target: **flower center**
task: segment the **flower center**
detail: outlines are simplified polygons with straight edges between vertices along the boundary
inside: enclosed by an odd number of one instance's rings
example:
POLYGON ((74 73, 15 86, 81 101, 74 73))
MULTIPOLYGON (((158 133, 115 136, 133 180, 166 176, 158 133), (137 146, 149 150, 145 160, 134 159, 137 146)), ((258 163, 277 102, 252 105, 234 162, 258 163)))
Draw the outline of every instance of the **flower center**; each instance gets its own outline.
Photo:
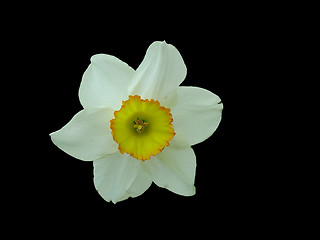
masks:
POLYGON ((110 126, 114 141, 118 143, 118 148, 121 153, 127 153, 139 160, 149 160, 151 155, 155 155, 161 152, 164 147, 169 145, 169 141, 174 137, 175 133, 172 123, 173 119, 169 108, 162 107, 158 101, 151 99, 142 100, 140 96, 136 95, 134 96, 129 96, 128 100, 122 102, 120 110, 114 112, 115 118, 110 121, 111 122, 110 126))
POLYGON ((137 129, 135 130, 139 133, 142 133, 147 125, 149 124, 143 120, 141 120, 137 118, 134 122, 135 124, 132 126, 137 129))

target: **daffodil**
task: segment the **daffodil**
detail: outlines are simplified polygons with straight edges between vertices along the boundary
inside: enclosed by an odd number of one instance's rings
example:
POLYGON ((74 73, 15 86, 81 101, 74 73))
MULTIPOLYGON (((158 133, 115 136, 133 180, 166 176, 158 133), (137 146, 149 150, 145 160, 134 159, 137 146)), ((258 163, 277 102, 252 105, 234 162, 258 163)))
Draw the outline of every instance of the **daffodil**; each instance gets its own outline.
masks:
POLYGON ((177 194, 185 196, 195 195, 195 184, 196 156, 191 146, 205 140, 212 135, 219 125, 223 106, 219 97, 208 90, 197 87, 185 87, 179 85, 184 81, 187 71, 186 66, 178 50, 173 45, 157 41, 150 45, 142 62, 136 70, 132 68, 114 56, 103 54, 98 54, 91 57, 91 63, 83 75, 79 91, 80 102, 83 107, 63 128, 50 134, 53 143, 66 153, 78 159, 85 161, 93 161, 94 171, 94 185, 99 194, 107 201, 118 202, 131 197, 137 197, 146 191, 150 186, 152 182, 177 194))

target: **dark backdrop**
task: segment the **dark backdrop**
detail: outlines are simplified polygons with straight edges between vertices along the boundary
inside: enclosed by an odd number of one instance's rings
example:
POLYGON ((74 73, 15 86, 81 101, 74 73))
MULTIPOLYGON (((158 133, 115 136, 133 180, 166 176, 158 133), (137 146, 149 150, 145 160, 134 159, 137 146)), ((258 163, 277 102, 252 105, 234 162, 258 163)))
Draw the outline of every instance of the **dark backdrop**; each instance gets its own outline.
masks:
POLYGON ((250 144, 256 140, 248 136, 248 122, 254 121, 248 117, 255 99, 248 98, 245 92, 250 92, 253 87, 260 87, 253 84, 259 64, 257 56, 263 48, 259 41, 264 37, 259 31, 260 23, 255 23, 256 16, 239 13, 236 6, 211 10, 207 9, 202 15, 197 8, 196 13, 182 12, 182 16, 155 18, 151 14, 134 22, 122 15, 125 19, 99 16, 98 19, 82 17, 81 23, 66 14, 60 19, 46 22, 45 26, 38 25, 35 35, 30 39, 27 34, 23 36, 33 44, 20 46, 26 50, 29 58, 23 60, 31 65, 30 84, 33 90, 28 98, 32 100, 34 114, 30 124, 30 135, 36 132, 40 134, 35 143, 31 143, 32 157, 32 170, 26 179, 28 201, 20 203, 32 213, 37 213, 37 218, 51 232, 55 229, 68 228, 75 221, 80 224, 75 229, 85 230, 87 224, 96 225, 96 229, 110 229, 119 226, 138 226, 142 229, 166 229, 161 232, 180 226, 182 231, 190 233, 194 230, 207 232, 216 231, 227 234, 237 231, 250 228, 256 218, 265 208, 260 202, 265 196, 259 190, 260 186, 255 179, 260 173, 261 169, 252 158, 253 150, 250 144), (154 184, 142 195, 116 204, 105 202, 95 190, 93 182, 93 167, 91 162, 84 162, 73 158, 57 148, 51 141, 48 134, 61 128, 82 108, 77 97, 82 75, 88 66, 92 55, 99 53, 114 55, 136 69, 142 60, 149 45, 158 40, 173 44, 180 52, 188 69, 187 76, 182 85, 202 87, 211 91, 220 97, 224 105, 221 122, 217 130, 208 140, 193 147, 197 157, 197 166, 195 184, 197 193, 191 197, 183 197, 158 187, 154 184), (53 219, 58 219, 54 226, 49 224, 53 219))

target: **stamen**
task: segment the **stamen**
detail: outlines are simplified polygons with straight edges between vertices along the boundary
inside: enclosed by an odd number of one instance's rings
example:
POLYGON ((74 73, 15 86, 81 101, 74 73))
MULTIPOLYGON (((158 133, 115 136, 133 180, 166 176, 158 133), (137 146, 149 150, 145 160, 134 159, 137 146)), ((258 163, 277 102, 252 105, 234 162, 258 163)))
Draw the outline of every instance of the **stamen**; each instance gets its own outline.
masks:
POLYGON ((140 134, 142 133, 148 124, 148 122, 146 122, 143 120, 141 120, 137 118, 134 122, 136 124, 132 126, 137 129, 135 130, 140 134))

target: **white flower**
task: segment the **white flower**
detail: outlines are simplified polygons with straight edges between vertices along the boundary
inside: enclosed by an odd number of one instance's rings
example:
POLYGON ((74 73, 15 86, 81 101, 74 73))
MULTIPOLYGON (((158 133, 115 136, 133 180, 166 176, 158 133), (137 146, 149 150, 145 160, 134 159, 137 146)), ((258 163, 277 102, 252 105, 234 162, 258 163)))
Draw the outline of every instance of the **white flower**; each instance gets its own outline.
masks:
POLYGON ((63 127, 59 130, 50 134, 53 143, 66 153, 78 159, 86 161, 93 161, 94 169, 94 185, 101 196, 107 201, 117 202, 140 195, 148 189, 152 182, 175 193, 186 196, 195 195, 194 183, 196 164, 196 156, 191 146, 201 142, 210 137, 219 125, 223 106, 219 97, 207 90, 195 87, 183 87, 179 86, 184 80, 187 70, 181 55, 175 47, 165 42, 155 42, 150 45, 140 66, 135 70, 114 56, 99 54, 93 56, 90 64, 83 76, 79 91, 80 101, 84 109, 79 112, 63 127))

